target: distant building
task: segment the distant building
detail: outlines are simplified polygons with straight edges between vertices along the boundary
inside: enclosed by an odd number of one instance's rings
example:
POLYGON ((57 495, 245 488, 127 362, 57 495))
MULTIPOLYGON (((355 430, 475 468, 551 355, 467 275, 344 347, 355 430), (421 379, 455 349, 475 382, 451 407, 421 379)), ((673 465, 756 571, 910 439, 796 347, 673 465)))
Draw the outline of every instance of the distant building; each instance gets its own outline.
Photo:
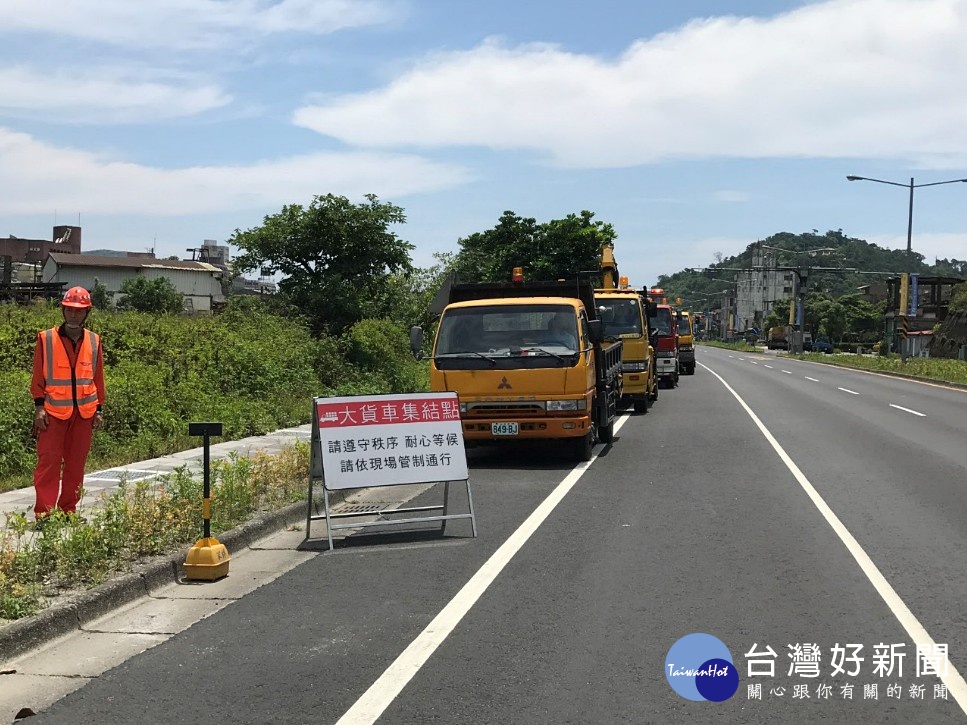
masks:
POLYGON ((201 247, 187 249, 191 254, 191 261, 204 262, 217 267, 226 273, 230 273, 230 251, 228 245, 219 245, 215 240, 205 239, 201 247))
POLYGON ((269 280, 254 280, 238 277, 232 279, 232 284, 231 289, 234 294, 253 295, 270 295, 274 294, 278 291, 276 282, 269 280))
POLYGON ((858 287, 861 300, 871 304, 875 304, 887 300, 888 296, 888 286, 886 281, 879 281, 858 287))
POLYGON ((92 290, 96 281, 103 285, 109 293, 118 294, 124 281, 142 276, 149 280, 164 277, 168 278, 177 291, 185 296, 186 308, 192 311, 211 311, 214 306, 225 301, 220 281, 223 272, 213 265, 201 262, 174 260, 158 260, 153 258, 51 253, 43 267, 43 283, 61 283, 66 288, 79 285, 92 290))
POLYGON ((129 257, 153 259, 157 257, 153 251, 139 252, 126 251, 122 250, 99 249, 95 250, 90 250, 84 253, 91 256, 116 257, 129 257))
POLYGON ((772 309, 776 301, 794 298, 796 294, 796 274, 788 270, 776 269, 775 253, 762 248, 761 244, 756 244, 753 250, 752 269, 740 271, 736 275, 734 330, 743 331, 755 328, 761 330, 765 319, 772 309))
POLYGON ((80 254, 82 234, 80 226, 57 225, 53 227, 52 240, 27 239, 11 236, 0 238, 0 257, 9 256, 14 263, 22 263, 43 264, 49 253, 54 252, 65 254, 80 254))
MULTIPOLYGON (((914 303, 914 315, 909 315, 910 309, 900 311, 901 277, 894 277, 887 279, 887 307, 884 315, 886 335, 896 349, 898 332, 904 317, 907 322, 908 330, 912 332, 921 332, 932 331, 935 325, 944 322, 948 315, 950 302, 955 286, 964 282, 962 278, 918 275, 915 294, 912 283, 909 290, 910 298, 914 303)), ((925 339, 918 339, 916 344, 924 349, 928 348, 931 337, 927 335, 925 339)))

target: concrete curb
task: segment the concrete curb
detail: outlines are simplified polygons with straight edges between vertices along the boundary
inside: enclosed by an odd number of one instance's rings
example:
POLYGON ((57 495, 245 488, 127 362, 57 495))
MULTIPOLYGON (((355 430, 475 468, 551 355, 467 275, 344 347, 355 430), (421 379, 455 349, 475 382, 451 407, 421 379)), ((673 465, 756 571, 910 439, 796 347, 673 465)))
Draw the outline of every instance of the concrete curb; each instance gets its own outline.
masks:
MULTIPOLYGON (((185 551, 158 557, 153 561, 138 566, 135 571, 123 574, 81 594, 71 602, 52 606, 33 615, 0 627, 0 664, 11 660, 54 639, 84 627, 91 622, 127 604, 150 595, 151 591, 181 580, 185 574, 184 567, 185 551)), ((266 512, 218 536, 218 541, 226 546, 230 553, 245 549, 258 540, 276 531, 305 520, 307 503, 302 500, 275 512, 266 512)), ((340 502, 345 498, 345 491, 330 491, 330 506, 340 502)))

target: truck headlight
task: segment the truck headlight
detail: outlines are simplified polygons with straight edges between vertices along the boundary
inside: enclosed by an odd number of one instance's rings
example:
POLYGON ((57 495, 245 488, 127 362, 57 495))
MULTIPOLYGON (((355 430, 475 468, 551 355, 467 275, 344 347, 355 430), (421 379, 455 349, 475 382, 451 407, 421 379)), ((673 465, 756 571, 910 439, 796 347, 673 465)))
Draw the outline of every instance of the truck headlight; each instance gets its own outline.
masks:
POLYGON ((577 400, 552 400, 546 401, 546 409, 548 412, 563 411, 573 411, 585 409, 586 402, 584 398, 577 400))
POLYGON ((622 362, 622 372, 630 373, 647 371, 648 367, 647 362, 622 362))

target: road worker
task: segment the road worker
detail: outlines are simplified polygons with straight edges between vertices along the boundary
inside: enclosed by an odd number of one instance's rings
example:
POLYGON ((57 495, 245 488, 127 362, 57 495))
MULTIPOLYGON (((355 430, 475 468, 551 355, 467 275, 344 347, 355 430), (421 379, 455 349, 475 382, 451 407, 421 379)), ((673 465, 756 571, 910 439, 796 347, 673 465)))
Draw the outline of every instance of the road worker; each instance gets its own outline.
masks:
POLYGON ((102 346, 99 336, 84 327, 92 306, 91 297, 86 288, 75 286, 64 294, 61 305, 64 322, 59 326, 38 333, 34 356, 31 394, 35 403, 33 430, 37 440, 38 461, 34 473, 36 500, 34 511, 37 521, 41 523, 56 507, 67 513, 75 513, 80 497, 86 463, 92 441, 93 431, 103 424, 102 408, 105 398, 102 346))

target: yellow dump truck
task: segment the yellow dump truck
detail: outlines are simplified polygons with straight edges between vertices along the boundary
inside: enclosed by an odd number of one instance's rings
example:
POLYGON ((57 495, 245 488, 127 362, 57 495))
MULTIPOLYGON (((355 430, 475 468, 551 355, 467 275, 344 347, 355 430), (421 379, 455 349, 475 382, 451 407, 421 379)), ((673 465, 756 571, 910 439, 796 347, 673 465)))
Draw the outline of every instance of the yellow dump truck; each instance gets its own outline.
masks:
MULTIPOLYGON (((430 372, 430 391, 453 391, 459 396, 464 437, 468 444, 535 439, 560 439, 578 460, 590 460, 595 442, 611 443, 622 390, 621 369, 622 341, 605 341, 594 303, 593 289, 589 281, 524 282, 516 269, 514 283, 451 284, 434 340, 430 372)), ((410 336, 414 351, 422 348, 422 331, 415 327, 410 336)))
POLYGON ((686 375, 694 375, 696 366, 693 325, 692 314, 688 311, 678 311, 678 318, 677 322, 678 330, 679 360, 682 373, 686 375))
POLYGON ((626 277, 618 277, 616 285, 614 279, 617 269, 612 246, 606 245, 602 248, 601 259, 602 286, 594 291, 598 317, 602 320, 603 338, 622 341, 622 371, 623 401, 632 404, 636 413, 647 413, 650 402, 658 399, 658 388, 656 375, 655 352, 649 341, 648 318, 645 300, 638 291, 630 288, 626 277))

